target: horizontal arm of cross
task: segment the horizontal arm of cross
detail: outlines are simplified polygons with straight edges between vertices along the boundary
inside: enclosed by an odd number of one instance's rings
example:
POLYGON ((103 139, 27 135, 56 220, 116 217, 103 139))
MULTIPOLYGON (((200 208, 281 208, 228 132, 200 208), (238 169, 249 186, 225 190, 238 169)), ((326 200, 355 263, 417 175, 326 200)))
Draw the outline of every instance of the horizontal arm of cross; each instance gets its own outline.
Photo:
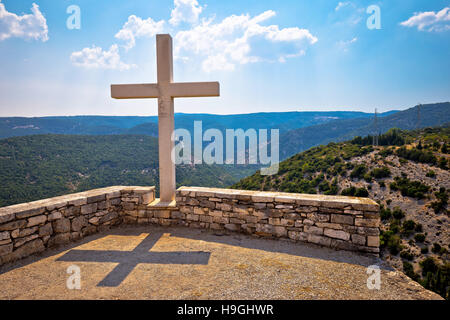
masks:
MULTIPOLYGON (((218 82, 187 82, 183 83, 168 83, 166 94, 174 98, 189 97, 209 97, 220 96, 220 87, 218 82)), ((111 97, 117 99, 129 99, 152 98, 161 98, 161 91, 158 84, 127 84, 125 85, 111 85, 111 97)))
POLYGON ((184 83, 171 83, 169 91, 172 97, 211 97, 220 96, 220 87, 218 82, 188 82, 184 83))
POLYGON ((129 99, 136 98, 134 99, 145 98, 157 98, 160 96, 159 92, 159 88, 157 84, 125 84, 123 85, 111 85, 111 97, 117 99, 129 99))

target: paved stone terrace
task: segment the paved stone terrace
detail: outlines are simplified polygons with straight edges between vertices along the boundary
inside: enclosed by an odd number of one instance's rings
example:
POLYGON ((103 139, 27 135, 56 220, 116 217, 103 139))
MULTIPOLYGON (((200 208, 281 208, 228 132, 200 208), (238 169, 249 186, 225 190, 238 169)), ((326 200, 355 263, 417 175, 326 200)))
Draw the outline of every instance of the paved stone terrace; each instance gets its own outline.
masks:
POLYGON ((241 234, 229 234, 225 231, 212 231, 185 228, 152 226, 123 226, 89 236, 72 244, 52 249, 0 267, 0 299, 441 299, 438 295, 426 290, 399 272, 395 272, 382 265, 378 258, 364 256, 354 253, 323 248, 310 244, 293 243, 288 240, 257 239, 241 234), (368 290, 366 284, 367 279, 366 266, 377 264, 382 267, 381 290, 368 290), (74 264, 81 268, 81 290, 70 290, 65 287, 69 275, 66 268, 74 264))

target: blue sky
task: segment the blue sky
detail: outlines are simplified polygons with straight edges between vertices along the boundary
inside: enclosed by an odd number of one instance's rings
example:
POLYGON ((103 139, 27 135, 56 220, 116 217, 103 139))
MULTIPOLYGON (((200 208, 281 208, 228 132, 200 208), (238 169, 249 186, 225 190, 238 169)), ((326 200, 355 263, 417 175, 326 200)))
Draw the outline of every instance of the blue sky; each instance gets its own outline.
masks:
POLYGON ((224 114, 280 111, 331 110, 385 111, 393 109, 405 109, 421 103, 450 101, 450 1, 396 0, 370 1, 298 0, 294 1, 250 0, 205 1, 201 0, 32 0, 0 0, 0 116, 105 115, 157 115, 157 103, 152 100, 111 100, 109 85, 113 83, 148 83, 156 81, 155 33, 170 33, 175 40, 174 81, 221 81, 221 98, 176 99, 175 112, 224 114), (68 29, 66 23, 70 15, 65 12, 71 4, 80 7, 81 29, 68 29), (371 15, 365 11, 371 4, 380 7, 381 29, 368 29, 366 21, 371 15))

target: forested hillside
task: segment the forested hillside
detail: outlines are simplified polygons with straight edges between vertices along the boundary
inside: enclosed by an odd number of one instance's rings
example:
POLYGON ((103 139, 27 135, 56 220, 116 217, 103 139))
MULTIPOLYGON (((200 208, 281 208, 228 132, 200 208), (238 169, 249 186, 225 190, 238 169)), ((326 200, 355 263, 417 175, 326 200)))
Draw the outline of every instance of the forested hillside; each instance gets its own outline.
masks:
MULTIPOLYGON (((0 140, 0 206, 4 206, 102 187, 117 185, 158 186, 158 142, 156 138, 142 135, 96 136, 38 135, 34 136, 17 137, 0 140)), ((243 166, 215 166, 199 165, 193 166, 183 165, 177 167, 177 181, 178 185, 225 187, 254 172, 255 168, 243 166)))

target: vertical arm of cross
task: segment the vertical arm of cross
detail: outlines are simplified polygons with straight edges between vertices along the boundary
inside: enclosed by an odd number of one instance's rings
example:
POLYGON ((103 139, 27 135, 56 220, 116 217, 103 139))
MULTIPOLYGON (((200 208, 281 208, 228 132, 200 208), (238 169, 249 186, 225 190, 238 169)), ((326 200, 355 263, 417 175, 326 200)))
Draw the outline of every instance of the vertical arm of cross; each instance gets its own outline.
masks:
POLYGON ((160 94, 158 101, 158 112, 159 150, 159 161, 160 201, 164 203, 175 200, 176 181, 175 176, 175 165, 172 159, 171 154, 174 147, 174 141, 172 141, 172 134, 174 130, 174 100, 169 91, 171 83, 173 79, 173 63, 172 40, 171 35, 166 34, 162 35, 157 35, 157 75, 160 94))
POLYGON ((169 34, 159 34, 156 36, 157 46, 157 76, 158 84, 169 83, 173 82, 173 60, 172 39, 169 34))

